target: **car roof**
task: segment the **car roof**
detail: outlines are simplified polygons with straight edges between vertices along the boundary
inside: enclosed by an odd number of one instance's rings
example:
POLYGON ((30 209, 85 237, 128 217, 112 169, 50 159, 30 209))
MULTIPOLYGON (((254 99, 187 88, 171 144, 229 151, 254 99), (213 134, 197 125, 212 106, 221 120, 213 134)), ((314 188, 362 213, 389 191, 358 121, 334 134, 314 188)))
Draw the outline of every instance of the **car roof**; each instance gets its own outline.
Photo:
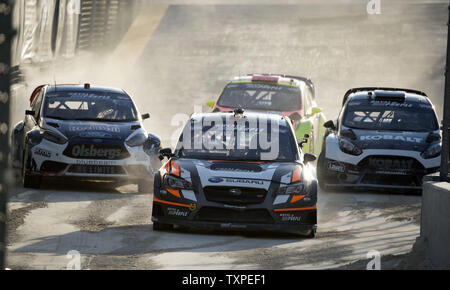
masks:
POLYGON ((281 74, 247 74, 247 75, 235 77, 230 83, 243 82, 252 82, 253 77, 278 77, 278 82, 272 84, 278 84, 293 85, 297 87, 299 87, 303 84, 305 83, 309 85, 312 89, 314 89, 314 85, 311 80, 305 77, 296 76, 292 76, 281 74))
POLYGON ((359 100, 357 101, 370 100, 377 100, 378 97, 380 101, 385 101, 387 100, 394 101, 398 99, 405 103, 417 103, 428 104, 432 105, 430 101, 425 93, 417 90, 406 89, 396 88, 378 88, 374 87, 372 88, 357 88, 348 90, 344 97, 342 105, 344 105, 347 101, 359 100))
POLYGON ((94 92, 111 93, 126 94, 126 92, 122 89, 113 88, 109 87, 95 86, 89 86, 89 88, 85 88, 85 85, 69 84, 64 84, 62 85, 48 85, 47 88, 47 92, 68 91, 74 92, 73 91, 87 92, 85 91, 94 92))

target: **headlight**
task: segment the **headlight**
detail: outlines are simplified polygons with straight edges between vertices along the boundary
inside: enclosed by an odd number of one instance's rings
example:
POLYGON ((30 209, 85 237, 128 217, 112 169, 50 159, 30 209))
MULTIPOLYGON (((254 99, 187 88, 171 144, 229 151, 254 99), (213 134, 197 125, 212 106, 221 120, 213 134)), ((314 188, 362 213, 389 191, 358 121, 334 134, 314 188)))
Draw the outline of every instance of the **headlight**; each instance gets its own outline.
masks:
POLYGON ((43 138, 51 142, 59 144, 65 144, 68 140, 67 138, 62 135, 57 134, 50 131, 45 130, 41 132, 43 138))
POLYGON ((304 193, 306 187, 304 183, 296 183, 298 184, 293 184, 288 186, 282 187, 280 187, 277 193, 280 194, 299 194, 304 193))
POLYGON ((126 140, 126 144, 131 147, 135 147, 144 144, 147 139, 147 136, 143 133, 138 133, 136 134, 131 136, 126 140))
POLYGON ((341 150, 342 151, 349 154, 354 155, 358 155, 362 154, 362 150, 350 141, 346 139, 342 138, 340 138, 339 141, 339 146, 341 150))
POLYGON ((192 189, 192 184, 189 182, 183 179, 179 178, 166 174, 164 177, 164 185, 169 188, 174 189, 192 189))
POLYGON ((441 153, 441 145, 440 143, 436 143, 436 144, 431 145, 428 149, 423 152, 422 152, 421 156, 426 159, 428 159, 436 157, 440 155, 441 153))

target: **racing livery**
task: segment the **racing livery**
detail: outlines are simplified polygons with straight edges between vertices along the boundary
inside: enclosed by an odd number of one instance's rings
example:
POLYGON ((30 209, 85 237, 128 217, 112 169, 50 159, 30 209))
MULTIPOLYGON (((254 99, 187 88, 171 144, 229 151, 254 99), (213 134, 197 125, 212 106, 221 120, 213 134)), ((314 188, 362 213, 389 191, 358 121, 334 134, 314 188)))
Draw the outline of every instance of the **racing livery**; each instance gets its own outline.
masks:
POLYGON ((333 187, 354 187, 411 190, 416 191, 421 190, 422 179, 424 175, 438 171, 440 164, 441 138, 437 118, 432 104, 425 93, 415 90, 392 88, 356 88, 348 91, 345 95, 343 102, 343 106, 336 123, 329 121, 325 123, 327 131, 322 152, 318 159, 317 172, 320 186, 324 188, 333 187))
POLYGON ((254 112, 271 113, 290 117, 294 124, 295 132, 297 138, 301 140, 306 133, 310 136, 309 141, 304 144, 303 151, 318 155, 322 147, 323 136, 325 131, 323 125, 325 118, 321 110, 317 105, 315 99, 315 90, 314 85, 310 79, 302 77, 277 74, 249 74, 251 75, 237 77, 225 86, 216 102, 208 100, 207 105, 211 107, 214 112, 224 112, 231 111, 236 108, 240 108, 244 109, 248 112, 254 112))
POLYGON ((314 155, 301 152, 296 140, 291 122, 288 117, 273 115, 240 112, 236 109, 235 113, 216 113, 194 114, 188 122, 173 154, 169 147, 159 152, 169 159, 155 175, 152 218, 154 231, 169 229, 174 225, 179 225, 208 228, 231 229, 259 229, 284 230, 311 236, 315 235, 317 219, 317 181, 314 176, 310 162, 316 160, 314 155), (264 141, 260 137, 268 133, 276 141, 280 148, 271 157, 266 146, 248 147, 237 147, 238 143, 245 141, 247 145, 255 142, 259 144, 264 141), (204 140, 214 134, 217 147, 212 148, 203 143, 197 146, 186 146, 188 135, 195 141, 204 140), (195 124, 211 124, 216 121, 215 125, 205 126, 195 133, 195 124), (271 123, 279 126, 263 126, 267 120, 271 123), (220 146, 229 141, 228 147, 220 146), (248 123, 259 124, 252 127, 248 123), (243 138, 238 141, 240 133, 243 138))
POLYGON ((84 179, 104 179, 121 181, 125 183, 138 183, 139 192, 149 192, 151 188, 151 182, 154 172, 153 168, 159 168, 160 164, 158 153, 160 146, 160 140, 157 136, 147 133, 142 124, 143 119, 149 118, 149 114, 140 115, 131 98, 125 91, 111 88, 85 86, 75 85, 47 85, 39 86, 32 94, 30 98, 31 109, 26 111, 24 120, 18 123, 13 130, 12 137, 13 148, 12 153, 13 167, 20 173, 24 187, 39 188, 42 176, 72 177, 84 179))

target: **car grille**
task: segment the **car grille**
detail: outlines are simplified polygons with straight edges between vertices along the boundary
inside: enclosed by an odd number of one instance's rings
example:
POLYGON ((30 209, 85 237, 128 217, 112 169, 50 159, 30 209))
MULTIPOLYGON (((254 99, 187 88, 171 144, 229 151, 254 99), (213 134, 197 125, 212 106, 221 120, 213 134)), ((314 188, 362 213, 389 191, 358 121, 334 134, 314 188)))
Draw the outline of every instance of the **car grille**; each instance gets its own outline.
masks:
POLYGON ((372 172, 376 172, 399 173, 412 173, 417 174, 422 172, 425 173, 425 169, 420 162, 413 158, 406 157, 388 156, 371 156, 366 158, 357 165, 361 169, 368 169, 372 172))
POLYGON ((116 144, 98 144, 72 143, 64 150, 63 154, 69 157, 79 159, 96 159, 115 160, 119 160, 127 158, 131 155, 129 153, 122 145, 116 144))
POLYGON ((240 205, 259 204, 263 202, 266 196, 267 191, 263 189, 248 188, 238 187, 216 187, 210 186, 204 188, 203 191, 207 200, 213 202, 218 202, 233 205, 240 205))
POLYGON ((224 222, 229 222, 252 223, 273 223, 274 221, 272 217, 267 210, 263 209, 248 210, 242 211, 238 211, 229 209, 209 207, 202 207, 199 211, 194 219, 201 221, 224 222))
POLYGON ((70 173, 85 174, 102 174, 106 175, 113 174, 127 174, 122 166, 116 166, 94 165, 73 165, 69 168, 68 172, 70 173))

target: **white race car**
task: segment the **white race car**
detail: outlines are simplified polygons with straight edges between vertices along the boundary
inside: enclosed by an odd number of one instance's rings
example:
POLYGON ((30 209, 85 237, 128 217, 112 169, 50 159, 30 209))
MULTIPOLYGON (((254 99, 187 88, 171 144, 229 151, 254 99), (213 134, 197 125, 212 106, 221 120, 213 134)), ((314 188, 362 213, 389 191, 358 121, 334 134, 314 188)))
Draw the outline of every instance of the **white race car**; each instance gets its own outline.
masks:
POLYGON ((438 171, 440 166, 441 139, 438 121, 432 104, 425 93, 415 90, 391 88, 356 88, 348 91, 344 97, 343 106, 336 123, 328 120, 324 125, 328 130, 325 137, 323 150, 318 160, 317 169, 319 184, 322 188, 352 187, 412 190, 421 190, 422 176, 438 171))
POLYGON ((108 88, 85 86, 73 85, 39 86, 32 94, 30 100, 31 109, 26 111, 24 120, 15 126, 12 136, 13 147, 12 154, 13 165, 21 174, 24 187, 39 188, 42 176, 69 177, 84 179, 105 179, 138 184, 139 192, 151 192, 153 171, 161 166, 158 154, 160 147, 160 139, 154 135, 147 133, 142 124, 143 119, 149 118, 149 114, 140 115, 130 96, 122 90, 108 88))

